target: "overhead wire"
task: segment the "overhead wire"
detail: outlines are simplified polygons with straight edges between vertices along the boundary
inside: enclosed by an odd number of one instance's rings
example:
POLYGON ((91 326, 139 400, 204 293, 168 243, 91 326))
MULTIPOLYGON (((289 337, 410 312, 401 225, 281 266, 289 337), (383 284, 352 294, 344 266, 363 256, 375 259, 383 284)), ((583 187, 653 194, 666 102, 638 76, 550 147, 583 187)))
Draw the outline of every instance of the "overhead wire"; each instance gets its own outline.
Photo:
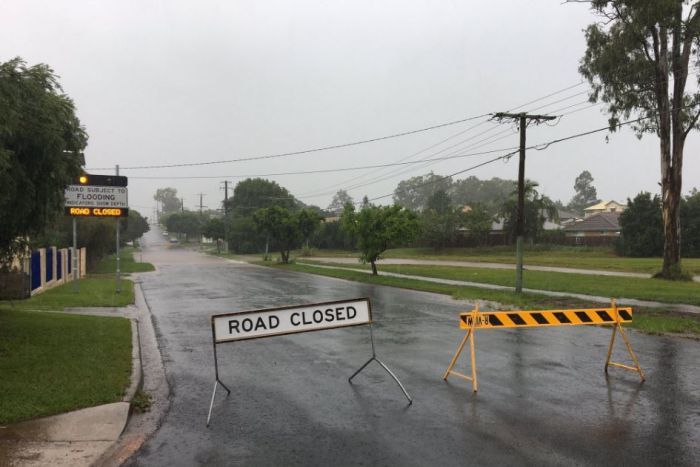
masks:
MULTIPOLYGON (((210 165, 257 160, 269 159, 293 156, 349 147, 402 137, 428 131, 455 125, 461 123, 474 120, 488 116, 490 114, 484 114, 476 116, 470 117, 413 130, 406 131, 389 135, 351 142, 301 150, 275 154, 239 158, 235 159, 197 162, 173 164, 167 164, 140 166, 126 166, 120 168, 123 170, 152 169, 179 167, 188 167, 210 165)), ((89 168, 85 170, 110 170, 113 168, 89 168)))

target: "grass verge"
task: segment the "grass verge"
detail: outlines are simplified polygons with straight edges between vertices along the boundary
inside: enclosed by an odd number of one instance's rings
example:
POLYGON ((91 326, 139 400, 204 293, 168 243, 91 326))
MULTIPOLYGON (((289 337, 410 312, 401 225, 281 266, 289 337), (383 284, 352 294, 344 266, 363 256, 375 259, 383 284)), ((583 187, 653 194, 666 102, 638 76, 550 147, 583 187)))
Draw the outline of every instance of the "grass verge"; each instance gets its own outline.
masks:
MULTIPOLYGON (((556 297, 530 293, 516 294, 514 292, 484 289, 476 287, 458 286, 434 283, 418 279, 410 279, 382 276, 374 276, 362 272, 350 271, 339 269, 325 269, 299 264, 283 265, 260 261, 255 264, 287 270, 302 272, 365 283, 390 286, 449 295, 456 299, 469 300, 485 300, 497 302, 505 309, 511 308, 518 309, 555 309, 578 308, 593 306, 592 302, 585 302, 576 298, 556 297)), ((678 333, 700 335, 700 316, 684 314, 655 309, 636 308, 634 318, 630 326, 639 330, 653 334, 678 333)))
POLYGON ((79 281, 79 293, 74 293, 72 282, 56 287, 26 300, 0 303, 0 425, 121 400, 130 379, 131 367, 131 325, 128 319, 117 317, 99 317, 54 313, 49 311, 60 311, 67 307, 125 306, 134 302, 133 282, 122 280, 122 293, 115 294, 114 279, 85 278, 79 281))
MULTIPOLYGON (((531 265, 573 268, 580 269, 603 270, 644 273, 653 274, 661 270, 662 258, 635 258, 618 256, 609 248, 580 246, 582 247, 549 245, 526 246, 524 254, 526 264, 531 265)), ((460 248, 448 248, 437 251, 431 248, 403 248, 387 250, 382 256, 386 258, 410 258, 430 260, 442 260, 484 262, 492 262, 506 264, 515 264, 515 246, 498 246, 496 247, 460 248)), ((683 270, 694 275, 700 275, 700 258, 684 258, 682 262, 683 270)), ((340 250, 314 250, 314 256, 351 257, 357 257, 359 253, 340 250)))
POLYGON ((134 303, 134 283, 126 279, 121 279, 121 290, 120 294, 115 294, 115 282, 113 278, 94 278, 88 277, 78 280, 78 292, 76 293, 72 282, 53 288, 26 300, 13 301, 11 304, 7 302, 0 302, 15 309, 20 310, 60 311, 67 307, 122 307, 134 303))
MULTIPOLYGON (((637 278, 603 276, 537 271, 524 271, 524 286, 533 289, 611 297, 621 297, 669 303, 678 303, 700 305, 700 282, 684 282, 637 278)), ((497 269, 412 265, 380 265, 378 270, 389 272, 418 276, 465 281, 506 286, 513 286, 515 278, 514 271, 497 269)), ((369 270, 369 265, 351 264, 341 267, 369 270)))
POLYGON ((12 423, 32 418, 51 415, 77 409, 120 400, 129 382, 131 367, 131 326, 129 320, 122 318, 110 318, 15 310, 2 303, 0 307, 0 375, 0 424, 12 423))
MULTIPOLYGON (((153 264, 145 262, 137 262, 134 257, 134 254, 138 251, 133 247, 125 247, 120 250, 120 273, 127 273, 148 272, 156 270, 153 264)), ((115 273, 116 269, 116 254, 112 254, 102 259, 95 267, 91 273, 98 274, 106 274, 115 273)))

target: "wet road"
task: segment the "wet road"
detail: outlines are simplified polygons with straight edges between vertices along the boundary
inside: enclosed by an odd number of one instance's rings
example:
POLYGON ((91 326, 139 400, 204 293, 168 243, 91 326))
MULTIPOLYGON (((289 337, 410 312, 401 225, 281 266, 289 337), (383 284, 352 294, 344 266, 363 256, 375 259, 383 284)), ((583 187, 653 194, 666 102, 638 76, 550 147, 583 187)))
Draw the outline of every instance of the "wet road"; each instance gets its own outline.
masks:
MULTIPOLYGON (((457 325, 457 313, 469 306, 444 296, 355 283, 228 262, 168 246, 154 231, 147 236, 143 260, 153 262, 159 271, 142 276, 144 292, 155 319, 157 333, 171 389, 172 406, 161 428, 131 461, 129 465, 456 465, 700 465, 700 370, 700 342, 631 333, 631 340, 648 378, 642 385, 635 373, 611 368, 608 379, 602 370, 611 330, 589 326, 477 332, 478 395, 472 393, 468 382, 453 378, 447 384, 440 379, 462 335, 457 325), (402 381, 415 401, 410 407, 394 381, 374 363, 350 384, 346 380, 371 354, 367 327, 356 327, 219 345, 220 377, 233 391, 228 398, 218 392, 210 428, 204 427, 214 378, 210 314, 259 308, 363 297, 372 298, 377 354, 402 381)), ((468 365, 463 359, 458 366, 463 372, 468 365)), ((618 362, 625 356, 618 347, 618 362)))

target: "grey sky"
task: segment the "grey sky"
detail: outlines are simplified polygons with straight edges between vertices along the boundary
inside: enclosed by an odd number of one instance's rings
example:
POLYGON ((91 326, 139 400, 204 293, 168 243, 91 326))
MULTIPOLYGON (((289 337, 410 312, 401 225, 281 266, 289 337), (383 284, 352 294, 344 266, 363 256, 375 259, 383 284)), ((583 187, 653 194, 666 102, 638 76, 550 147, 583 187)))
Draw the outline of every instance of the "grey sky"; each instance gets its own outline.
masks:
MULTIPOLYGON (((199 162, 281 153, 377 137, 487 113, 507 110, 582 81, 576 71, 585 46, 582 29, 595 18, 584 5, 561 5, 559 0, 517 1, 189 1, 77 1, 61 2, 1 0, 0 61, 21 55, 29 64, 46 62, 59 74, 65 91, 75 100, 79 116, 91 137, 86 153, 87 168, 199 162)), ((151 170, 122 170, 130 179, 130 204, 145 215, 152 214, 152 196, 157 187, 174 186, 189 209, 200 201, 195 193, 205 192, 204 205, 217 209, 223 196, 219 181, 242 175, 348 167, 395 162, 477 124, 483 124, 413 158, 441 157, 455 151, 436 152, 471 137, 457 148, 466 153, 517 146, 519 139, 512 126, 502 125, 481 136, 473 136, 496 126, 481 119, 425 133, 361 146, 276 159, 194 167, 151 170), (512 128, 510 136, 476 148, 477 143, 506 129, 512 128), (135 177, 199 175, 217 178, 156 180, 135 177)), ((592 172, 600 198, 622 201, 642 190, 659 193, 658 139, 650 135, 639 141, 627 128, 605 140, 606 132, 527 153, 527 177, 539 181, 543 193, 566 202, 573 196, 573 180, 583 169, 592 172)), ((433 171, 444 176, 493 157, 497 154, 448 160, 429 166, 321 174, 270 177, 307 203, 326 207, 335 191, 384 175, 378 182, 349 190, 357 201, 365 194, 372 198, 391 193, 400 180, 433 171)), ((563 117, 557 126, 529 128, 528 143, 538 143, 605 126, 607 119, 599 105, 563 117)), ((586 100, 584 84, 517 110, 548 112, 586 100)), ((687 142, 684 170, 684 193, 700 184, 699 137, 694 133, 687 142)), ((517 158, 507 163, 498 162, 459 176, 517 178, 517 158)), ((583 104, 555 113, 560 114, 589 107, 583 104)))

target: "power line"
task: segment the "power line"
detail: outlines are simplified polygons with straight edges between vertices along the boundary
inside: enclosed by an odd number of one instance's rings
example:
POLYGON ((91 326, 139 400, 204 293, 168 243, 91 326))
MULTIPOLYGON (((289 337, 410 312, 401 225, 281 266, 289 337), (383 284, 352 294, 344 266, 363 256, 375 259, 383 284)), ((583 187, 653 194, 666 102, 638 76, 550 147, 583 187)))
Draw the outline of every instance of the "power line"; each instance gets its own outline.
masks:
MULTIPOLYGON (((343 186, 345 190, 351 190, 366 186, 378 181, 382 181, 408 172, 427 167, 435 163, 427 163, 421 167, 409 168, 390 174, 376 175, 371 179, 355 185, 347 186, 346 184, 363 177, 363 175, 357 176, 333 185, 300 194, 300 198, 306 198, 323 196, 330 193, 325 190, 332 189, 337 189, 338 185, 343 186)), ((510 110, 513 110, 552 97, 584 84, 584 80, 572 85, 570 85, 541 97, 532 100, 510 110)), ((457 136, 486 123, 487 122, 481 122, 443 140, 437 143, 399 160, 400 161, 412 158, 421 153, 431 149, 457 136)), ((477 144, 490 138, 486 138, 461 150, 483 147, 491 143, 477 144)), ((499 127, 494 125, 494 127, 480 134, 486 133, 499 127)), ((473 136, 457 144, 461 144, 473 138, 473 136)), ((436 155, 450 148, 447 148, 431 155, 436 155)), ((505 138, 499 138, 490 142, 492 143, 505 138)), ((545 107, 554 104, 551 103, 544 106, 545 107)))
MULTIPOLYGON (((482 118, 490 115, 490 113, 431 126, 419 129, 407 131, 390 135, 340 144, 326 146, 322 147, 290 152, 268 155, 247 157, 235 159, 187 163, 141 166, 121 167, 121 169, 135 170, 140 169, 147 169, 200 166, 256 160, 278 158, 312 153, 355 146, 370 143, 406 136, 428 131, 482 118)), ((111 168, 89 168, 88 170, 111 170, 111 168)))
MULTIPOLYGON (((506 160, 519 152, 519 150, 516 150, 476 165, 442 177, 436 180, 432 180, 415 186, 418 187, 440 182, 446 179, 475 169, 490 164, 499 160, 506 160)), ((547 142, 529 146, 524 149, 545 150, 554 144, 604 131, 610 131, 610 125, 600 128, 572 135, 547 142)), ((618 123, 615 128, 633 124, 651 117, 640 117, 640 118, 618 123)), ((385 198, 389 196, 393 196, 396 191, 395 189, 393 192, 370 199, 372 201, 385 198)))
POLYGON ((431 159, 425 159, 414 161, 409 161, 381 164, 363 166, 339 168, 289 172, 285 172, 258 174, 224 175, 188 176, 130 176, 129 179, 142 179, 146 180, 155 179, 203 179, 226 178, 247 178, 273 176, 302 175, 326 173, 339 172, 380 168, 412 164, 418 164, 426 162, 436 162, 459 158, 472 157, 499 152, 513 148, 503 148, 473 153, 454 155, 431 159))

